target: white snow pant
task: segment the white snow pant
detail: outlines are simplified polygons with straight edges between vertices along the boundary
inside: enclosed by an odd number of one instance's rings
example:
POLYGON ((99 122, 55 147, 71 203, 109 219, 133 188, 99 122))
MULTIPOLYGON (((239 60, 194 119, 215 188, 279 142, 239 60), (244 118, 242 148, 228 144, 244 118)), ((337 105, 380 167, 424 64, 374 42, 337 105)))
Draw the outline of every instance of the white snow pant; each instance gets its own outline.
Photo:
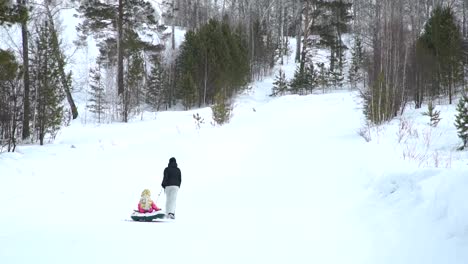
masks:
POLYGON ((170 213, 175 214, 176 204, 177 195, 179 188, 178 186, 166 186, 165 190, 166 198, 166 213, 168 214, 170 213))

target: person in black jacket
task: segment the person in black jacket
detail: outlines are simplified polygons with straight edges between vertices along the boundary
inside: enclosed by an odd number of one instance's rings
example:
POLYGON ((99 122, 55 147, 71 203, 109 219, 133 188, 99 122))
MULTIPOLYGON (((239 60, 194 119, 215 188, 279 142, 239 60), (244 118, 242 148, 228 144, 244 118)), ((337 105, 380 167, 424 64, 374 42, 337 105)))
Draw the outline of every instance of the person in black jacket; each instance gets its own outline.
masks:
POLYGON ((164 168, 164 177, 161 185, 163 189, 164 188, 166 196, 166 211, 167 217, 171 219, 175 219, 175 213, 177 194, 179 189, 181 185, 181 171, 178 167, 176 160, 173 156, 169 161, 168 167, 164 168))

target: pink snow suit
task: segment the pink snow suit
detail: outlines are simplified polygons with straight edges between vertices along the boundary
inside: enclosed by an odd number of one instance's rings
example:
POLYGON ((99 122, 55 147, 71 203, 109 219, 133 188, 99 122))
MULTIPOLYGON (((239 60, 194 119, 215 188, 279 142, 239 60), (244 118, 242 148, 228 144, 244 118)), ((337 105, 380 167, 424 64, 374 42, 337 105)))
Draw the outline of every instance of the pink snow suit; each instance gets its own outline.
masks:
POLYGON ((151 208, 150 208, 147 210, 146 211, 143 207, 142 209, 141 203, 138 203, 138 210, 140 213, 144 213, 148 212, 150 213, 154 211, 158 211, 162 209, 158 208, 154 202, 152 202, 151 208))

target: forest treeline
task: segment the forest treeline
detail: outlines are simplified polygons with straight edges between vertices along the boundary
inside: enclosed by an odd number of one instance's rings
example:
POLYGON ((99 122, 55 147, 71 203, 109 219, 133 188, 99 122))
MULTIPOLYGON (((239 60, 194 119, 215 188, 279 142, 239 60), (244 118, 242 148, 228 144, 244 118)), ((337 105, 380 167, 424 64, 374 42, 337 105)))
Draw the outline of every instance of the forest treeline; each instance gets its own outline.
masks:
POLYGON ((207 106, 212 106, 214 122, 221 124, 229 121, 232 98, 246 87, 248 83, 270 75, 275 65, 280 67, 272 91, 272 96, 287 94, 309 94, 316 90, 347 89, 358 89, 364 101, 364 113, 370 124, 382 124, 403 112, 408 103, 420 107, 425 103, 435 104, 437 99, 446 98, 450 104, 464 92, 466 65, 466 1, 415 0, 163 0, 156 7, 152 1, 138 0, 103 1, 99 0, 20 0, 14 1, 0 0, 0 25, 5 28, 16 28, 21 32, 17 45, 20 49, 9 48, 0 49, 0 151, 14 151, 16 144, 35 142, 43 144, 49 139, 53 139, 58 130, 79 115, 73 96, 74 90, 87 91, 89 95, 86 110, 93 114, 96 122, 127 121, 144 110, 162 111, 178 106, 188 109, 207 106), (76 72, 68 71, 59 16, 61 9, 76 9, 80 22, 76 29, 78 37, 74 42, 77 48, 85 47, 91 37, 96 41, 100 53, 88 71, 89 80, 86 87, 77 87, 76 72), (294 55, 298 68, 291 80, 286 80, 281 67, 288 55, 294 55), (186 30, 185 38, 180 46, 176 46, 176 27, 186 30), (313 56, 318 49, 327 51, 327 57, 319 60, 313 56), (296 39, 296 54, 291 54, 290 39, 296 39))

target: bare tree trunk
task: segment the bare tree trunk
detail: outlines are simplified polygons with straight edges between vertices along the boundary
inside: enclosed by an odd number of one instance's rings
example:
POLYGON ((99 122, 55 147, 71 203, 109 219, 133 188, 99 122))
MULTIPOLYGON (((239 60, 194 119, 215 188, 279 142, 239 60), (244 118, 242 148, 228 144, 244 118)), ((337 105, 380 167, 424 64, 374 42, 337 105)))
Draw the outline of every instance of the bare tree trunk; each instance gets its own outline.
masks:
POLYGON ((450 69, 448 78, 449 100, 449 104, 452 104, 453 88, 453 82, 454 78, 453 73, 453 65, 449 65, 450 69))
POLYGON ((283 54, 285 56, 287 56, 287 61, 289 58, 288 54, 289 44, 289 35, 290 37, 289 30, 289 26, 288 22, 289 22, 287 18, 288 18, 287 13, 288 15, 288 9, 286 6, 284 13, 284 23, 286 26, 286 32, 283 38, 283 47, 284 45, 283 54))
MULTIPOLYGON (((463 4, 462 7, 463 11, 462 24, 462 41, 465 41, 466 36, 467 38, 466 19, 466 10, 467 0, 463 0, 463 4)), ((467 60, 465 55, 462 60, 462 72, 461 70, 462 78, 462 87, 465 87, 466 85, 466 79, 465 81, 466 74, 466 70, 467 60)))
POLYGON ((117 67, 118 67, 117 71, 118 71, 117 75, 118 95, 119 95, 123 94, 124 90, 123 65, 123 44, 122 46, 123 38, 123 0, 119 0, 118 11, 118 22, 117 20, 118 34, 117 46, 118 52, 118 63, 117 67))
POLYGON ((175 50, 175 18, 175 9, 176 9, 175 5, 175 1, 173 0, 172 3, 172 22, 171 31, 172 29, 171 41, 172 47, 171 45, 172 50, 175 50))
MULTIPOLYGON (((24 102, 23 109, 23 117, 22 136, 22 140, 27 139, 30 135, 30 117, 31 113, 30 104, 30 91, 29 68, 29 53, 28 34, 27 21, 23 21, 21 24, 22 42, 23 71, 24 96, 23 101, 24 102)), ((26 0, 17 0, 17 2, 22 8, 26 8, 26 0)))
POLYGON ((282 65, 284 64, 283 55, 283 42, 284 34, 283 30, 284 26, 284 8, 283 1, 281 0, 279 0, 279 6, 280 14, 279 33, 279 46, 280 64, 282 65))
POLYGON ((309 1, 306 1, 306 5, 304 13, 305 13, 305 17, 303 34, 302 47, 300 63, 300 73, 303 73, 304 71, 306 56, 307 45, 309 29, 308 30, 309 24, 309 1))
POLYGON ((122 105, 123 113, 122 111, 123 122, 128 122, 127 104, 128 104, 127 100, 128 98, 125 92, 124 84, 123 53, 124 48, 122 44, 123 44, 123 0, 119 0, 117 26, 118 32, 117 47, 118 51, 117 72, 117 77, 118 95, 121 96, 122 101, 122 105))
POLYGON ((463 16, 462 19, 462 30, 463 38, 465 38, 467 34, 466 29, 466 0, 463 0, 462 7, 463 16))
POLYGON ((407 83, 406 77, 407 73, 408 55, 408 53, 409 45, 405 45, 405 52, 403 66, 403 76, 402 85, 401 102, 402 106, 401 104, 400 114, 403 114, 405 107, 407 103, 406 89, 407 83))
POLYGON ((301 38, 302 32, 302 7, 302 1, 295 1, 293 2, 297 5, 296 8, 295 13, 296 11, 296 31, 297 29, 296 36, 296 50, 295 61, 298 62, 300 61, 301 38))
POLYGON ((207 66, 208 68, 208 61, 207 59, 208 55, 206 51, 205 58, 205 70, 204 83, 204 87, 203 102, 203 106, 206 106, 206 101, 207 85, 208 71, 207 66))
MULTIPOLYGON (((254 25, 254 21, 252 18, 252 10, 250 2, 248 4, 248 20, 249 40, 251 49, 250 63, 250 69, 252 76, 252 78, 255 78, 254 66, 255 52, 255 42, 254 25)), ((245 13, 244 11, 244 15, 245 17, 245 13)))

